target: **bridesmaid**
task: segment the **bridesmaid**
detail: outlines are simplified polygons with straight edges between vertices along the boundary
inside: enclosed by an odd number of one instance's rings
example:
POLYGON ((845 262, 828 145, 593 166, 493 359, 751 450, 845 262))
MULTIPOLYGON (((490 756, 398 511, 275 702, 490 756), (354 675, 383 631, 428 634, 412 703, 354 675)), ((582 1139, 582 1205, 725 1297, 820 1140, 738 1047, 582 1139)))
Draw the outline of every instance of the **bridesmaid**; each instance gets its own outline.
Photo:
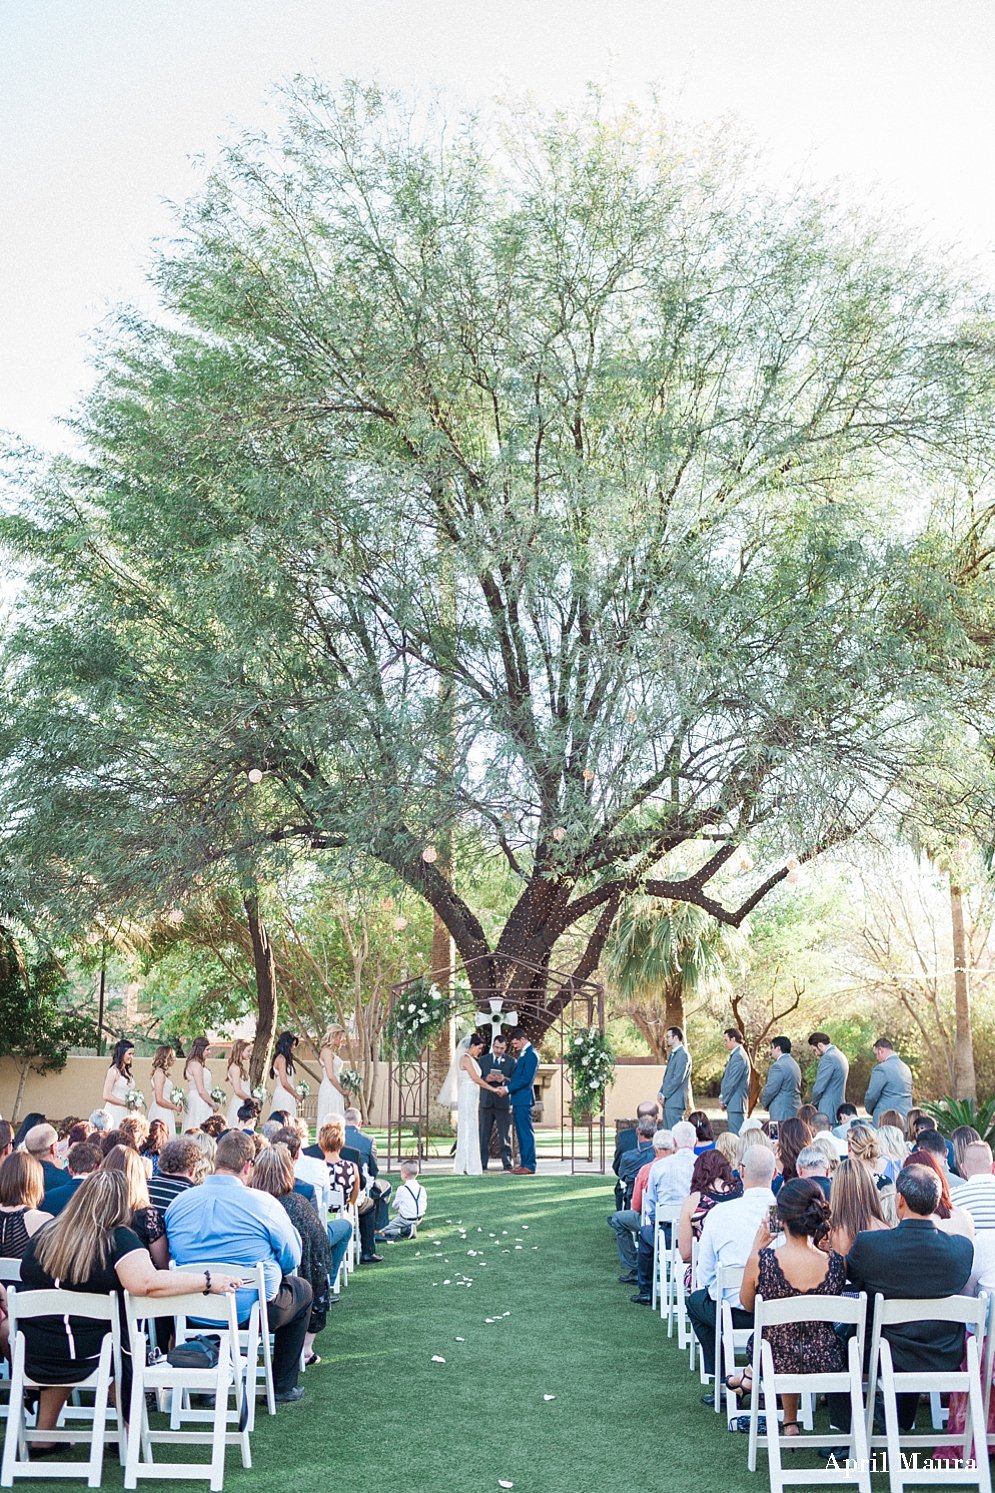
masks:
POLYGON ((211 1072, 205 1065, 205 1059, 210 1047, 208 1037, 198 1037, 191 1045, 184 1069, 183 1075, 188 1084, 184 1114, 184 1130, 198 1130, 206 1118, 217 1112, 217 1106, 210 1096, 213 1079, 211 1072))
POLYGON ((176 1125, 176 1116, 182 1112, 182 1106, 173 1104, 168 1095, 173 1086, 169 1075, 175 1061, 175 1049, 169 1044, 158 1046, 152 1064, 152 1078, 153 1100, 148 1112, 149 1124, 157 1120, 162 1121, 167 1127, 168 1136, 174 1136, 176 1125))
POLYGON ((284 1031, 277 1041, 270 1073, 271 1079, 277 1080, 271 1101, 271 1110, 283 1111, 291 1118, 296 1117, 297 1109, 297 1097, 293 1090, 293 1077, 294 1073, 293 1052, 298 1043, 298 1036, 288 1031, 284 1031))
POLYGON ((323 1074, 318 1096, 317 1117, 319 1127, 331 1114, 342 1114, 349 1105, 349 1100, 340 1084, 340 1075, 344 1065, 337 1051, 346 1036, 345 1029, 339 1025, 331 1025, 322 1039, 319 1056, 323 1074))
POLYGON ((105 1078, 102 1097, 103 1108, 110 1114, 113 1128, 117 1128, 123 1118, 128 1114, 127 1093, 133 1087, 132 1060, 134 1052, 134 1043, 127 1039, 121 1039, 114 1046, 110 1065, 105 1078))
POLYGON ((248 1062, 252 1044, 246 1039, 237 1039, 232 1044, 227 1072, 227 1080, 233 1091, 226 1118, 228 1129, 239 1129, 238 1111, 242 1104, 252 1096, 248 1083, 248 1062))

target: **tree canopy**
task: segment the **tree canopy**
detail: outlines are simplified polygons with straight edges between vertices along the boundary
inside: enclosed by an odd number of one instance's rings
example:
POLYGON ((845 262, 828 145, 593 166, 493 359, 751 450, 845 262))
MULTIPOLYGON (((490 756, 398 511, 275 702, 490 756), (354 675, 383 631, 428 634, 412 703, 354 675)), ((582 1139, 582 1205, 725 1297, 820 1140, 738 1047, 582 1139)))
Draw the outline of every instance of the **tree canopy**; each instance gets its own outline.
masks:
POLYGON ((771 194, 722 136, 681 139, 659 115, 609 117, 596 98, 575 114, 543 116, 524 106, 487 119, 401 101, 373 89, 300 80, 287 91, 280 138, 247 135, 228 147, 156 262, 161 317, 122 316, 105 337, 98 384, 74 423, 82 454, 21 475, 4 522, 4 541, 28 574, 23 609, 7 646, 9 701, 2 732, 7 859, 29 863, 26 886, 84 914, 96 865, 102 897, 182 897, 198 876, 262 876, 295 846, 316 854, 344 847, 381 863, 433 906, 479 986, 504 984, 502 954, 539 968, 513 977, 508 994, 558 1009, 543 973, 566 936, 583 977, 593 971, 618 908, 634 894, 686 902, 736 927, 790 869, 853 834, 922 772, 971 681, 972 650, 948 575, 921 545, 917 510, 981 364, 978 299, 912 243, 822 197, 771 194), (473 900, 478 855, 502 856, 518 890, 504 927, 489 933, 473 900))

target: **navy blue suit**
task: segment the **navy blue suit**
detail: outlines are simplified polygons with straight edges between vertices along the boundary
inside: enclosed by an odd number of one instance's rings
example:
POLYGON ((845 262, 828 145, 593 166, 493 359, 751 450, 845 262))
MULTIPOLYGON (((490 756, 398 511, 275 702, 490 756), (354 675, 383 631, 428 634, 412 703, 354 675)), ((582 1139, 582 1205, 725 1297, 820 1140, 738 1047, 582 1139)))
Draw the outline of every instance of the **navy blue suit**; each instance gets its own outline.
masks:
POLYGON ((532 1117, 532 1107, 534 1103, 534 1082, 539 1064, 538 1054, 530 1043, 519 1053, 514 1071, 507 1085, 513 1120, 518 1141, 521 1167, 533 1173, 536 1169, 536 1156, 532 1117))

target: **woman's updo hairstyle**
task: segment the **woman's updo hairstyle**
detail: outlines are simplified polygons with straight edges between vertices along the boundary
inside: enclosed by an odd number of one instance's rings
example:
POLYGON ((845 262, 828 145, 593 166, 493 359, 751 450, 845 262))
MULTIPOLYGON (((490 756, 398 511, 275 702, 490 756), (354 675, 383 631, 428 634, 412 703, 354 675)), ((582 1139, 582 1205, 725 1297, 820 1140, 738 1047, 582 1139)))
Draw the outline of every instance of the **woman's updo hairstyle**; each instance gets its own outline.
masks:
POLYGON ((787 1233, 795 1237, 811 1237, 816 1244, 828 1232, 830 1212, 829 1205, 820 1186, 813 1179, 793 1179, 784 1183, 780 1189, 777 1198, 778 1215, 787 1233))

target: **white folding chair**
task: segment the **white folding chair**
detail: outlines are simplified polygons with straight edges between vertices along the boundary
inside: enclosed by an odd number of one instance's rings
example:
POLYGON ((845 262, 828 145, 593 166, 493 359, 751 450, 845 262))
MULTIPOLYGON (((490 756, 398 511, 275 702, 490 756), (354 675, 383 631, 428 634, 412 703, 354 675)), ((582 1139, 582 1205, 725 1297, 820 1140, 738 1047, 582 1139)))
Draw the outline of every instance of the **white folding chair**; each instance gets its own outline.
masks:
POLYGON ((981 1383, 981 1344, 988 1316, 988 1294, 977 1297, 955 1296, 940 1298, 885 1300, 880 1294, 875 1297, 867 1397, 867 1442, 870 1447, 886 1446, 891 1493, 900 1493, 904 1486, 937 1482, 976 1486, 984 1493, 992 1493, 988 1455, 979 1454, 971 1467, 973 1439, 977 1430, 979 1447, 987 1447, 984 1395, 981 1383), (944 1393, 957 1390, 968 1395, 964 1432, 958 1438, 963 1448, 960 1467, 930 1468, 917 1466, 916 1450, 934 1447, 942 1434, 937 1427, 928 1435, 900 1431, 896 1396, 902 1393, 923 1394, 944 1393), (966 1368, 947 1371, 896 1371, 884 1327, 933 1321, 962 1324, 969 1331, 966 1338, 966 1368), (875 1392, 879 1386, 883 1397, 886 1435, 872 1435, 875 1392))
POLYGON ((716 1266, 716 1354, 715 1411, 720 1412, 724 1398, 727 1423, 732 1429, 739 1416, 738 1400, 735 1391, 729 1389, 725 1381, 736 1369, 736 1353, 745 1351, 752 1327, 736 1328, 733 1324, 730 1304, 724 1300, 725 1293, 734 1290, 737 1294, 745 1273, 745 1267, 721 1266, 716 1266))
POLYGON ((276 1415, 276 1406, 272 1364, 273 1342, 268 1322, 267 1291, 264 1267, 261 1261, 251 1268, 241 1264, 212 1261, 183 1264, 182 1270, 197 1273, 206 1271, 242 1279, 245 1289, 255 1289, 256 1299, 247 1322, 239 1331, 239 1347, 247 1359, 246 1382, 253 1385, 249 1408, 250 1430, 255 1426, 255 1399, 261 1393, 265 1393, 269 1415, 276 1415), (258 1364, 260 1346, 262 1350, 262 1365, 258 1364))
POLYGON ((670 1291, 671 1248, 666 1243, 665 1225, 670 1227, 672 1242, 676 1231, 677 1222, 683 1203, 673 1203, 657 1203, 655 1212, 652 1284, 652 1307, 656 1309, 658 1302, 661 1318, 668 1314, 670 1291))
POLYGON ((0 1257, 0 1283, 7 1285, 20 1283, 21 1277, 21 1259, 16 1257, 0 1257))
POLYGON ((118 1306, 116 1294, 101 1295, 57 1289, 20 1292, 12 1285, 8 1292, 10 1335, 13 1350, 10 1401, 4 1444, 0 1486, 12 1487, 15 1478, 80 1478, 86 1474, 88 1487, 100 1487, 106 1441, 117 1441, 121 1463, 126 1457, 126 1439, 120 1410, 108 1399, 112 1377, 121 1385, 121 1350, 118 1306), (56 1430, 43 1430, 25 1425, 24 1389, 48 1387, 26 1374, 26 1340, 20 1324, 34 1317, 84 1318, 109 1324, 102 1342, 96 1370, 78 1382, 78 1387, 94 1390, 93 1420, 85 1426, 65 1425, 56 1430), (59 1441, 82 1442, 90 1445, 89 1461, 30 1461, 28 1455, 30 1443, 59 1441))
MULTIPOLYGON (((862 1371, 866 1326, 866 1294, 855 1297, 809 1295, 766 1301, 760 1294, 755 1299, 748 1465, 751 1472, 756 1470, 758 1446, 767 1446, 772 1493, 778 1493, 787 1483, 821 1481, 853 1481, 853 1468, 847 1473, 828 1468, 814 1476, 811 1469, 785 1473, 781 1458, 782 1449, 794 1450, 826 1440, 822 1433, 781 1439, 776 1396, 795 1393, 804 1401, 824 1393, 848 1394, 851 1402, 850 1459, 859 1472, 861 1493, 870 1493, 869 1467, 862 1383, 862 1371), (857 1330, 848 1345, 848 1366, 845 1371, 792 1374, 775 1373, 770 1342, 763 1342, 764 1327, 814 1322, 851 1324, 857 1330), (759 1434, 759 1409, 762 1394, 767 1434, 759 1434)), ((807 1432, 812 1432, 812 1417, 810 1408, 805 1423, 807 1432)))
POLYGON ((353 1266, 353 1247, 355 1243, 357 1226, 346 1206, 344 1194, 342 1188, 330 1188, 328 1195, 328 1205, 325 1221, 327 1227, 328 1217, 349 1218, 353 1225, 353 1234, 342 1260, 335 1280, 332 1284, 333 1291, 337 1293, 346 1285, 353 1266))
POLYGON ((218 1336, 218 1363, 212 1368, 176 1368, 165 1359, 147 1365, 143 1321, 149 1310, 148 1298, 125 1297, 133 1366, 129 1438, 124 1479, 124 1488, 135 1489, 139 1478, 174 1479, 207 1479, 212 1490, 221 1490, 224 1479, 225 1449, 228 1444, 240 1446, 242 1467, 252 1467, 248 1424, 229 1432, 228 1394, 234 1390, 236 1423, 242 1420, 243 1395, 247 1392, 240 1349, 235 1294, 205 1296, 195 1293, 168 1299, 168 1310, 175 1315, 178 1339, 182 1342, 186 1319, 194 1320, 193 1332, 218 1336), (148 1391, 160 1392, 170 1390, 174 1405, 192 1392, 214 1395, 214 1409, 200 1413, 211 1421, 210 1429, 150 1429, 145 1396, 148 1391), (211 1446, 209 1462, 154 1462, 153 1446, 157 1444, 211 1446))

